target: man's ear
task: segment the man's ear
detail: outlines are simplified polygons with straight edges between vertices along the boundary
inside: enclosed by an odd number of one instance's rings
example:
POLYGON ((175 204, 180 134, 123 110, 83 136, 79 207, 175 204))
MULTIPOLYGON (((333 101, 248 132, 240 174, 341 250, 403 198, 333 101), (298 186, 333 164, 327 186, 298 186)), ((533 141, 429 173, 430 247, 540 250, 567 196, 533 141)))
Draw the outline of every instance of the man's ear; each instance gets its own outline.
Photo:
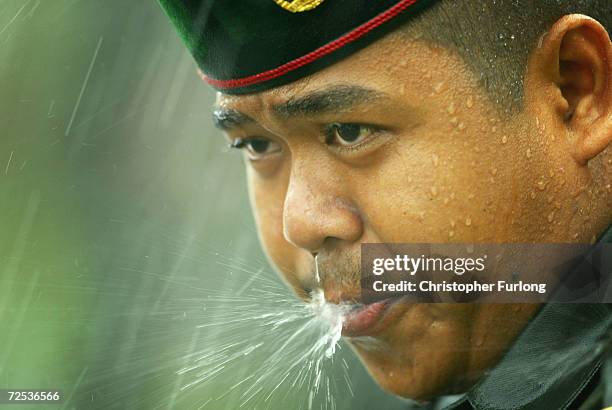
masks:
POLYGON ((583 165, 596 156, 612 143, 612 44, 605 28, 595 20, 583 15, 574 14, 561 17, 542 38, 530 56, 525 83, 526 108, 535 111, 536 115, 543 115, 553 122, 554 129, 560 131, 564 127, 569 138, 574 159, 583 165))

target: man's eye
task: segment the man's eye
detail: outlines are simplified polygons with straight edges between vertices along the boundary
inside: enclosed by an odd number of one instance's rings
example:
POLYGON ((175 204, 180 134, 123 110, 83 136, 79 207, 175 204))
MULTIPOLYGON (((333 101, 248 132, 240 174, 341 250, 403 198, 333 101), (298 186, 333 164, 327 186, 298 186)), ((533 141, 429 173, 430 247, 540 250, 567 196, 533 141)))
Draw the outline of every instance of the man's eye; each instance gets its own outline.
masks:
POLYGON ((251 138, 238 138, 233 141, 230 145, 231 148, 246 149, 249 155, 253 159, 259 159, 267 155, 280 151, 280 147, 277 143, 265 138, 255 137, 251 138))
POLYGON ((352 146, 360 143, 367 138, 374 132, 373 128, 362 124, 346 123, 336 123, 328 126, 326 130, 326 136, 325 140, 326 144, 331 145, 335 144, 343 146, 352 146))

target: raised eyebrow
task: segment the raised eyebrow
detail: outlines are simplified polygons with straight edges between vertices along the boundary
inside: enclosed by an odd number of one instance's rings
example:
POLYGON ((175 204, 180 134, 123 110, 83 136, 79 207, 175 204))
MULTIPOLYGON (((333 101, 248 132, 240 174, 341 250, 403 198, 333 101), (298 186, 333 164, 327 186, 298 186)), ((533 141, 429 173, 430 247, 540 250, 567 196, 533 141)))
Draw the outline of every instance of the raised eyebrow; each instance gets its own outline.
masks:
POLYGON ((322 90, 318 90, 306 95, 298 97, 293 97, 283 103, 277 104, 272 107, 274 112, 282 118, 286 118, 296 116, 309 116, 341 111, 349 109, 359 104, 370 102, 377 99, 384 98, 386 94, 370 89, 359 86, 343 85, 339 85, 322 90))
POLYGON ((218 107, 214 107, 212 114, 212 118, 214 126, 219 129, 226 131, 241 125, 254 122, 252 118, 245 114, 239 111, 232 109, 218 107))

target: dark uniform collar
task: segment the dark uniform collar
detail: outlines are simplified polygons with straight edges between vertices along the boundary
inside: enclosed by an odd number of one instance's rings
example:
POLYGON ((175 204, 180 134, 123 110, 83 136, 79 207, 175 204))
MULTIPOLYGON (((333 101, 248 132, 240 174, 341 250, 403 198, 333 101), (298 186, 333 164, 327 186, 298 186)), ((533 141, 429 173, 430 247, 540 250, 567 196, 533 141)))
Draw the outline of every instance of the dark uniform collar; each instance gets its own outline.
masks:
MULTIPOLYGON (((545 305, 528 325, 501 360, 484 378, 467 393, 450 405, 433 405, 432 408, 442 409, 455 409, 474 408, 480 410, 508 410, 512 409, 541 410, 573 408, 577 406, 576 400, 589 384, 602 365, 602 357, 607 344, 606 338, 612 328, 612 304, 570 304, 550 303, 545 305)), ((597 245, 612 242, 612 228, 609 227, 597 245)), ((448 397, 444 401, 448 403, 448 397)))
POLYGON ((563 409, 570 405, 589 382, 601 365, 601 358, 604 347, 604 337, 612 325, 612 306, 605 304, 547 304, 530 323, 501 361, 485 378, 468 393, 466 399, 477 409, 527 409, 531 410, 550 409, 563 409))

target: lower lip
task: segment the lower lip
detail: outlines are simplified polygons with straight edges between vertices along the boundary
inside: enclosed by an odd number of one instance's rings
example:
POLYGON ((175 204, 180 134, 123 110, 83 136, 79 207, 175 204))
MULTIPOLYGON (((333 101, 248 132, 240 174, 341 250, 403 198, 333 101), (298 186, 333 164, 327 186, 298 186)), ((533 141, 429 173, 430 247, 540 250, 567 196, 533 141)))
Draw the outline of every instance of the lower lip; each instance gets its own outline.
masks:
POLYGON ((370 335, 376 332, 385 315, 392 303, 392 299, 387 299, 385 300, 369 304, 347 314, 344 320, 343 324, 342 335, 350 337, 370 335))

